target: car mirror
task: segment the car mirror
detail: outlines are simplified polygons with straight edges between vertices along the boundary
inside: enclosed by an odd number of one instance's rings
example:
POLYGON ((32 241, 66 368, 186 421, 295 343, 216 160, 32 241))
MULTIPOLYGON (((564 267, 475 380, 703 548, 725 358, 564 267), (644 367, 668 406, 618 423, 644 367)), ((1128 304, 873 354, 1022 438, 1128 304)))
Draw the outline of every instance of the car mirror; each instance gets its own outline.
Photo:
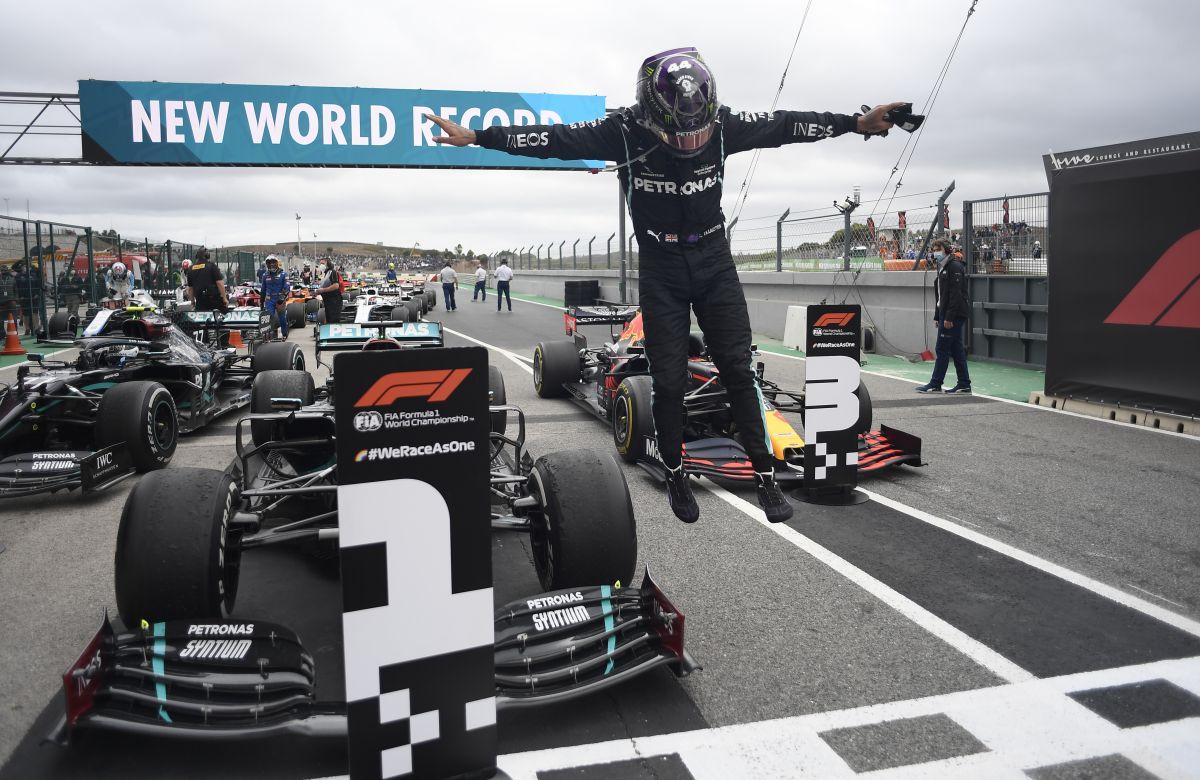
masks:
POLYGON ((31 362, 40 363, 44 360, 44 354, 40 353, 29 353, 26 355, 26 359, 31 362))

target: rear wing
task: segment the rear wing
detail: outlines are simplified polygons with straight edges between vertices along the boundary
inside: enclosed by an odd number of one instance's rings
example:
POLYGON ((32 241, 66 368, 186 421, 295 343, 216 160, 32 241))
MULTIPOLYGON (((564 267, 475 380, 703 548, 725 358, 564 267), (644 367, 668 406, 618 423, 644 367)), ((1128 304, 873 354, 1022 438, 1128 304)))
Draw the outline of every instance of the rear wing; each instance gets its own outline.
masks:
POLYGON ((270 328, 270 313, 259 307, 246 306, 233 308, 219 317, 213 311, 190 311, 180 312, 176 315, 178 323, 186 330, 210 329, 223 330, 258 330, 270 328))
POLYGON ((370 341, 378 339, 391 339, 405 347, 444 347, 444 339, 441 323, 434 321, 406 322, 395 320, 373 322, 337 323, 325 323, 318 326, 316 348, 317 352, 326 351, 360 349, 370 341))
POLYGON ((574 335, 579 326, 602 325, 611 325, 618 324, 624 326, 636 317, 640 310, 638 305, 601 301, 593 305, 575 306, 564 309, 564 324, 566 335, 574 335))

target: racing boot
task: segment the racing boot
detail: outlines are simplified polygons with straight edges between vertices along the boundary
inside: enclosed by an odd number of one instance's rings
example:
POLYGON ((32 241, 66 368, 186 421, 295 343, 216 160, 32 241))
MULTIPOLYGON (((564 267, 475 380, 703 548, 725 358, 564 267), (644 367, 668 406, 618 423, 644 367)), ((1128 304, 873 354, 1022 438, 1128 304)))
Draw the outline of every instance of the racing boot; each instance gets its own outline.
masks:
POLYGON ((682 521, 689 524, 696 522, 699 518, 700 511, 692 491, 689 480, 681 465, 674 469, 668 469, 666 480, 669 503, 675 515, 682 521))
POLYGON ((773 472, 756 472, 758 500, 769 522, 774 523, 784 522, 793 516, 793 508, 774 479, 773 472))

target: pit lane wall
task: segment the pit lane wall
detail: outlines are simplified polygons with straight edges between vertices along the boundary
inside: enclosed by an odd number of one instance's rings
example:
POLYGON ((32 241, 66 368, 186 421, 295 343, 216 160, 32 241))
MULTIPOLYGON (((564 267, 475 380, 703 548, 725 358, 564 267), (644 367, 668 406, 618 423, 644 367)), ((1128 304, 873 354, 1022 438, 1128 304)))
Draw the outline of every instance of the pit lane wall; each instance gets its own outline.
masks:
MULTIPOLYGON (((849 274, 839 274, 834 288, 834 272, 747 272, 738 273, 745 290, 753 331, 775 339, 782 339, 787 309, 791 305, 817 304, 826 298, 830 303, 839 303, 849 294, 848 303, 861 303, 864 308, 864 323, 875 325, 882 338, 875 339, 876 352, 883 354, 910 354, 933 348, 936 340, 933 318, 933 273, 894 271, 863 271, 852 288, 849 282, 849 274)), ((599 279, 603 299, 619 300, 619 270, 600 269, 595 270, 516 270, 512 287, 514 293, 526 293, 562 301, 565 280, 599 279)), ((637 271, 629 271, 628 296, 629 301, 637 302, 637 271)))

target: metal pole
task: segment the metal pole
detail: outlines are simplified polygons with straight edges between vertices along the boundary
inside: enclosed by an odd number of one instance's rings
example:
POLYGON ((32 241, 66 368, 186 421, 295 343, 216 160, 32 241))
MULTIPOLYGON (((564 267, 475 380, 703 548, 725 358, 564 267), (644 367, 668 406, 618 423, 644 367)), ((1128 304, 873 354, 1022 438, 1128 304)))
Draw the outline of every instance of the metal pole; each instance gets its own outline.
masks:
POLYGON ((300 224, 301 218, 297 213, 296 217, 297 235, 297 253, 298 257, 302 259, 303 257, 302 253, 300 224))
POLYGON ((620 264, 619 288, 620 300, 623 303, 627 301, 627 271, 626 244, 626 226, 625 222, 626 202, 618 180, 619 210, 619 230, 620 264))
POLYGON ((560 264, 559 262, 559 266, 560 270, 563 269, 563 248, 565 244, 565 240, 559 243, 558 251, 560 264))
MULTIPOLYGON (((536 269, 541 271, 541 261, 540 252, 541 248, 546 245, 538 245, 536 252, 537 262, 536 269)), ((548 253, 547 260, 549 260, 549 248, 548 253)))
POLYGON ((94 278, 95 269, 94 264, 94 255, 93 232, 92 227, 87 227, 86 232, 88 263, 88 296, 89 304, 96 304, 94 278))
POLYGON ((850 259, 851 251, 851 243, 852 213, 857 204, 852 204, 843 211, 844 218, 843 255, 843 271, 849 271, 851 263, 850 259))
POLYGON ((726 233, 728 240, 732 241, 733 230, 735 226, 740 218, 740 215, 731 221, 726 228, 726 233))
POLYGON ((572 246, 572 253, 573 263, 572 268, 577 270, 577 256, 576 249, 577 245, 581 239, 576 239, 572 246))
POLYGON ((975 264, 973 243, 974 245, 973 212, 972 201, 964 200, 962 205, 963 219, 963 230, 961 241, 963 247, 964 259, 968 274, 974 273, 975 264))
POLYGON ((934 217, 928 230, 921 249, 914 260, 912 270, 918 270, 921 260, 927 251, 933 235, 942 220, 944 212, 944 205, 946 201, 955 188, 955 182, 952 180, 948 187, 944 190, 937 203, 934 217))
MULTIPOLYGON (((56 314, 58 310, 58 299, 60 292, 58 285, 57 262, 57 256, 54 248, 54 236, 53 223, 48 223, 48 246, 51 252, 50 265, 50 282, 54 297, 54 310, 56 314)), ((42 314, 42 320, 44 329, 47 324, 45 313, 45 304, 43 295, 42 314)), ((42 266, 44 274, 45 267, 43 250, 43 261, 42 266)))
POLYGON ((608 238, 606 246, 606 268, 611 270, 611 257, 612 259, 611 246, 612 241, 616 234, 615 230, 608 238))
POLYGON ((776 264, 776 272, 782 272, 782 226, 785 220, 790 213, 790 207, 781 215, 777 222, 777 241, 776 264))
POLYGON ((588 243, 588 270, 592 269, 593 265, 592 258, 592 245, 595 240, 598 237, 594 235, 588 243))

